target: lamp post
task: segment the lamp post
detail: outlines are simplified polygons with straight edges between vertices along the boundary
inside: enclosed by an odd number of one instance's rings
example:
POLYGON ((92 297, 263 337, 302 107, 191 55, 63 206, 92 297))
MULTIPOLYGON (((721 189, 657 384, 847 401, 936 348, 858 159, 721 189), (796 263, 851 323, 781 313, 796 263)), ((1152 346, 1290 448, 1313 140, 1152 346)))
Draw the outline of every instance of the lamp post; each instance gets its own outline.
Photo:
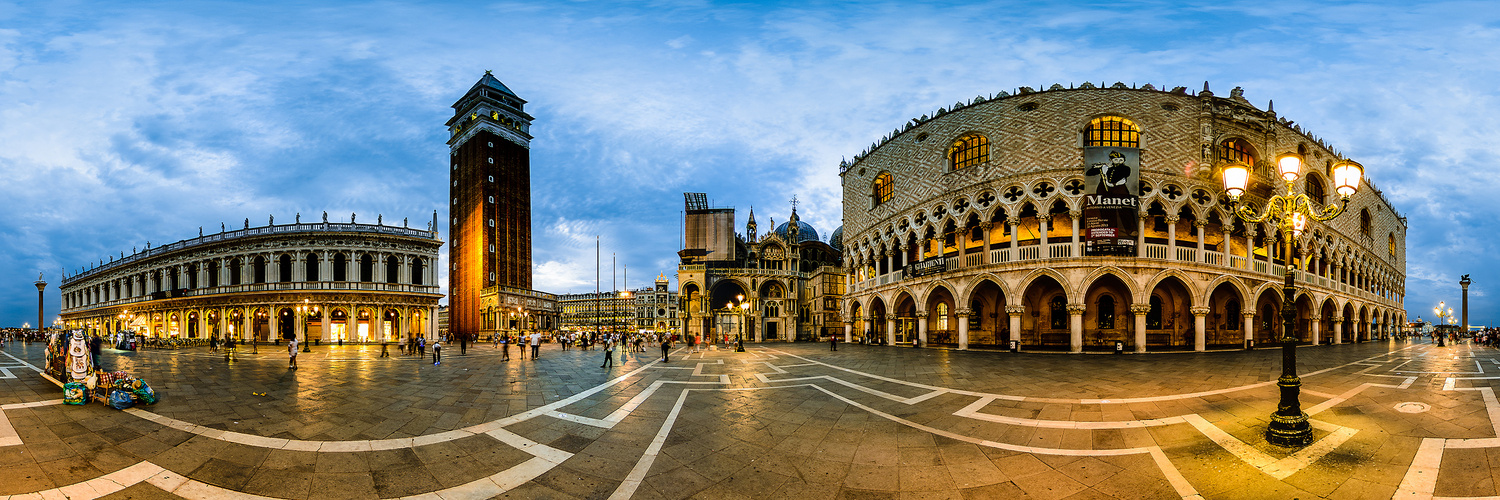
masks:
MULTIPOLYGON (((736 352, 745 352, 743 345, 743 338, 745 334, 745 323, 748 310, 748 304, 744 302, 744 294, 736 295, 736 297, 739 302, 738 308, 740 311, 740 330, 737 334, 736 352)), ((730 308, 734 308, 734 304, 730 304, 730 308)))
MULTIPOLYGON (((1311 443, 1312 435, 1307 415, 1302 411, 1299 401, 1301 382, 1296 370, 1295 302, 1296 296, 1295 270, 1292 263, 1293 239, 1303 231, 1308 220, 1328 221, 1343 213, 1349 199, 1359 188, 1363 172, 1362 166, 1350 160, 1339 161, 1333 168, 1334 185, 1343 203, 1326 205, 1320 209, 1314 208, 1308 195, 1295 192, 1295 185, 1303 163, 1301 155, 1287 152, 1276 159, 1277 170, 1285 182, 1285 193, 1272 196, 1266 203, 1265 209, 1258 215, 1250 206, 1240 206, 1234 211, 1239 218, 1250 223, 1275 222, 1282 233, 1285 244, 1283 298, 1281 306, 1283 333, 1282 373, 1278 380, 1280 400, 1266 432, 1267 441, 1278 446, 1301 447, 1311 443)), ((1226 166, 1222 173, 1225 191, 1236 204, 1248 185, 1250 166, 1236 162, 1226 166)))
MULTIPOLYGON (((1434 308, 1434 312, 1438 318, 1436 324, 1440 326, 1445 324, 1446 319, 1451 321, 1453 312, 1451 308, 1445 308, 1445 301, 1442 301, 1438 306, 1434 308)), ((1437 337, 1439 346, 1445 346, 1445 341, 1446 333, 1442 332, 1441 328, 1437 328, 1437 333, 1434 335, 1437 337)))
MULTIPOLYGON (((304 303, 297 307, 298 314, 302 316, 303 335, 301 340, 302 342, 302 352, 310 352, 310 344, 307 340, 307 325, 309 314, 320 312, 318 306, 310 304, 310 299, 304 299, 304 303)), ((323 328, 327 327, 325 324, 323 328)))

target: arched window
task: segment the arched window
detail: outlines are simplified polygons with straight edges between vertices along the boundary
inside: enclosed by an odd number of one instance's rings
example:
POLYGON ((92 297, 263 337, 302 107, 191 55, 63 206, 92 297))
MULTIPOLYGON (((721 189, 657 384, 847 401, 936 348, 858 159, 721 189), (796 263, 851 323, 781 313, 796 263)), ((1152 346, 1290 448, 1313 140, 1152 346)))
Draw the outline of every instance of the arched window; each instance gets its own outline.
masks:
POLYGON ((1393 233, 1388 233, 1388 251, 1390 256, 1393 257, 1396 255, 1396 240, 1393 233))
POLYGON ((1053 329, 1067 329, 1068 313, 1067 315, 1065 299, 1060 295, 1055 295, 1050 302, 1050 327, 1053 329))
POLYGON ((336 253, 333 260, 332 275, 333 281, 344 282, 342 281, 347 281, 347 257, 342 253, 336 253))
POLYGON ((1103 295, 1098 298, 1097 313, 1097 328, 1102 329, 1111 329, 1115 328, 1115 299, 1110 295, 1103 295))
POLYGON ((937 321, 938 319, 937 330, 945 330, 949 329, 948 312, 948 305, 944 302, 939 302, 936 307, 937 321))
POLYGON ((1241 323, 1241 307, 1239 301, 1232 298, 1226 305, 1226 329, 1231 330, 1236 330, 1240 329, 1241 323))
POLYGON ((879 205, 890 200, 893 194, 893 181, 892 176, 888 173, 881 173, 875 179, 872 185, 872 195, 873 205, 879 205))
POLYGON ((1161 298, 1156 295, 1152 295, 1149 300, 1149 310, 1146 317, 1147 329, 1156 329, 1158 330, 1162 328, 1162 312, 1163 306, 1161 298))
POLYGON ((1326 192, 1323 178, 1315 173, 1307 176, 1305 179, 1304 193, 1315 202, 1319 204, 1326 204, 1326 192))
POLYGON ((371 254, 363 254, 359 260, 359 268, 358 273, 360 282, 372 282, 373 268, 374 263, 371 254))
POLYGON ((283 283, 292 281, 293 272, 292 259, 289 254, 284 254, 279 258, 278 267, 278 281, 283 283))
POLYGON ((1247 141, 1238 138, 1234 138, 1222 142, 1219 149, 1220 159, 1231 162, 1242 162, 1248 165, 1255 166, 1255 149, 1247 141))
POLYGON ((320 268, 320 260, 316 253, 309 253, 305 260, 305 273, 304 280, 311 282, 320 280, 319 272, 320 268))
POLYGON ((1360 231, 1366 236, 1370 236, 1371 233, 1372 219, 1370 212, 1366 209, 1361 209, 1360 216, 1360 231))
POLYGON ((398 283, 399 273, 399 261, 393 256, 391 257, 387 257, 386 266, 386 283, 391 283, 393 284, 398 283))
POLYGON ((412 265, 412 274, 411 276, 413 285, 423 285, 424 264, 422 259, 418 258, 413 260, 412 265))
POLYGON ((1120 147, 1139 148, 1139 128, 1131 120, 1116 116, 1107 116, 1093 119, 1084 130, 1084 146, 1120 147))
POLYGON ((956 170, 973 166, 988 161, 989 157, 989 142, 987 138, 977 133, 970 133, 960 137, 953 142, 947 154, 950 160, 951 169, 956 170))
POLYGON ((252 261, 253 273, 253 282, 256 284, 266 283, 266 271, 267 264, 264 257, 258 256, 252 261))

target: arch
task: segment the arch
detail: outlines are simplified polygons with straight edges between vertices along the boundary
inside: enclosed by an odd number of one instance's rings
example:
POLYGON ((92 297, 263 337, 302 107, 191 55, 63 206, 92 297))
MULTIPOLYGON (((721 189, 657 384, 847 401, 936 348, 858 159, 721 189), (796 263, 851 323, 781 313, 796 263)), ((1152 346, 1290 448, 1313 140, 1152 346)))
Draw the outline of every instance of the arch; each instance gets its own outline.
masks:
POLYGON ((294 310, 288 307, 281 307, 275 311, 275 316, 277 323, 277 330, 280 334, 280 339, 291 340, 296 338, 295 328, 296 314, 294 310))
POLYGON ((304 262, 304 280, 309 282, 320 281, 320 257, 315 253, 311 252, 306 255, 304 262))
POLYGON ((1338 334, 1334 326, 1338 318, 1338 306, 1331 296, 1324 299, 1319 307, 1320 327, 1323 333, 1323 337, 1330 339, 1328 342, 1335 343, 1341 343, 1342 339, 1338 334))
MULTIPOLYGON (((1063 283, 1069 283, 1069 281, 1059 272, 1050 268, 1045 268, 1041 269, 1036 269, 1029 273, 1022 279, 1018 283, 1014 289, 1024 295, 1037 280, 1046 277, 1050 278, 1061 287, 1063 283)), ((1066 298, 1071 301, 1073 297, 1068 295, 1066 298)), ((1010 305, 1025 305, 1018 302, 1010 305)), ((1064 286, 1064 293, 1068 292, 1064 286)), ((1017 297, 1018 300, 1022 297, 1017 297)))
POLYGON ((1133 280, 1116 268, 1099 268, 1083 281, 1084 286, 1074 295, 1080 298, 1084 307, 1083 324, 1083 345, 1099 348, 1113 345, 1117 340, 1135 349, 1136 339, 1132 333, 1134 325, 1129 307, 1138 299, 1139 293, 1133 280))
POLYGON ((889 343, 892 336, 887 324, 889 315, 885 300, 881 297, 877 295, 870 299, 868 315, 869 321, 864 335, 870 342, 889 343))
POLYGON ((969 344, 974 345, 1001 346, 1009 339, 1009 316, 1005 312, 1008 294, 1001 281, 991 276, 982 277, 969 288, 967 295, 960 303, 967 306, 969 314, 968 323, 969 344))
POLYGON ((425 285, 424 275, 426 271, 425 259, 418 257, 414 257, 411 262, 411 284, 416 285, 425 285))
POLYGON ((358 260, 358 282, 372 282, 373 280, 374 260, 372 255, 368 253, 363 253, 358 260))
POLYGON ((1143 290, 1154 290, 1163 281, 1170 278, 1176 279, 1184 288, 1191 298, 1191 302, 1187 307, 1197 307, 1202 306, 1204 297, 1201 291, 1193 286, 1193 282, 1184 271, 1174 268, 1171 268, 1160 271, 1149 279, 1140 289, 1143 290))
POLYGON ((347 271, 349 258, 344 252, 335 252, 333 259, 332 277, 333 281, 340 282, 348 281, 349 276, 347 271))
POLYGON ((396 256, 387 256, 384 263, 385 269, 384 271, 386 283, 394 284, 399 282, 400 266, 396 256))
POLYGON ((1256 159, 1259 156, 1256 149, 1249 141, 1239 137, 1233 137, 1221 141, 1218 148, 1219 156, 1220 160, 1227 162, 1241 162, 1252 167, 1256 166, 1256 159))
POLYGON ((1021 342, 1028 345, 1050 348, 1067 348, 1071 342, 1066 306, 1073 301, 1063 283, 1068 283, 1061 275, 1050 269, 1035 270, 1017 289, 1023 291, 1016 297, 1023 309, 1021 332, 1021 342))
POLYGON ((1280 310, 1282 299, 1281 290, 1272 284, 1268 283, 1256 288, 1255 305, 1256 323, 1253 327, 1253 338, 1257 345, 1278 343, 1280 338, 1283 325, 1280 310))
POLYGON ((277 281, 282 283, 291 282, 293 277, 293 269, 292 264, 293 260, 290 254, 283 253, 278 258, 277 273, 278 277, 277 281))
POLYGON ((1171 273, 1164 271, 1152 279, 1149 285, 1142 288, 1150 291, 1146 303, 1150 308, 1147 318, 1146 339, 1148 346, 1195 347, 1195 324, 1192 309, 1197 306, 1197 293, 1180 273, 1171 273))
POLYGON ((976 132, 969 132, 957 138, 951 143, 947 153, 949 161, 950 170, 958 170, 981 164, 988 161, 989 157, 990 142, 987 137, 976 132))
POLYGON ((917 320, 926 322, 927 340, 932 343, 948 345, 957 345, 957 309, 956 295, 947 284, 939 283, 929 288, 924 299, 921 312, 926 312, 917 320))
POLYGON ((1206 303, 1209 311, 1206 321, 1205 344, 1222 346, 1241 345, 1246 337, 1247 325, 1242 317, 1246 307, 1247 294, 1242 282, 1236 279, 1230 280, 1224 275, 1210 283, 1205 289, 1208 290, 1206 303))
MULTIPOLYGON (((1086 290, 1092 287, 1094 282, 1101 277, 1108 275, 1112 275, 1119 279, 1127 288, 1130 297, 1138 297, 1142 294, 1137 282, 1132 275, 1115 266, 1102 266, 1088 273, 1083 279, 1078 282, 1078 286, 1072 296, 1079 297, 1086 297, 1086 290)), ((1126 307, 1135 302, 1126 302, 1126 307)))
POLYGON ((761 299, 781 299, 788 298, 788 287, 779 280, 770 279, 763 282, 759 288, 758 293, 761 299))

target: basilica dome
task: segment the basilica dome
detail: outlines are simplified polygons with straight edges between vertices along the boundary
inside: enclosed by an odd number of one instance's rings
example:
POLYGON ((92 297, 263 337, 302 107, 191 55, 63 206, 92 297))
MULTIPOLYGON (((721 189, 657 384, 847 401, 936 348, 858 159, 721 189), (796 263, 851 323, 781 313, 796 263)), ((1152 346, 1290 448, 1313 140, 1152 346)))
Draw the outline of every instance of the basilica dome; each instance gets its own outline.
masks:
MULTIPOLYGON (((804 222, 797 221, 798 227, 798 240, 794 243, 800 243, 808 241, 819 241, 820 239, 816 230, 810 225, 804 222)), ((788 223, 784 222, 775 229, 775 233, 779 235, 783 238, 788 238, 787 231, 788 227, 788 223)))

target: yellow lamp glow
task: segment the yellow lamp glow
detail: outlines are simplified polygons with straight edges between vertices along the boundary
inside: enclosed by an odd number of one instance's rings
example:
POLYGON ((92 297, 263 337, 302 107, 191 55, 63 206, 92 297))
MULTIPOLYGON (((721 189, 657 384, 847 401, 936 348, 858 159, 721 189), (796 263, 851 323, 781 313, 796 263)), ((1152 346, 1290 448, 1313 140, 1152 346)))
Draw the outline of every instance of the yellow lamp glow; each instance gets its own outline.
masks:
POLYGON ((1222 172, 1223 181, 1226 192, 1233 198, 1237 198, 1243 194, 1248 184, 1248 179, 1249 171, 1246 165, 1239 163, 1233 163, 1225 166, 1222 172))
POLYGON ((1294 235, 1300 235, 1306 227, 1307 217, 1299 212, 1291 214, 1290 220, 1294 235))
POLYGON ((1333 173, 1335 188, 1338 193, 1344 198, 1348 198, 1358 191, 1363 172, 1363 168, 1359 163, 1349 160, 1342 160, 1333 167, 1333 173))
POLYGON ((1289 182, 1293 182, 1299 177, 1303 159, 1300 155, 1293 153, 1287 153, 1280 155, 1277 159, 1278 170, 1283 179, 1289 182))

